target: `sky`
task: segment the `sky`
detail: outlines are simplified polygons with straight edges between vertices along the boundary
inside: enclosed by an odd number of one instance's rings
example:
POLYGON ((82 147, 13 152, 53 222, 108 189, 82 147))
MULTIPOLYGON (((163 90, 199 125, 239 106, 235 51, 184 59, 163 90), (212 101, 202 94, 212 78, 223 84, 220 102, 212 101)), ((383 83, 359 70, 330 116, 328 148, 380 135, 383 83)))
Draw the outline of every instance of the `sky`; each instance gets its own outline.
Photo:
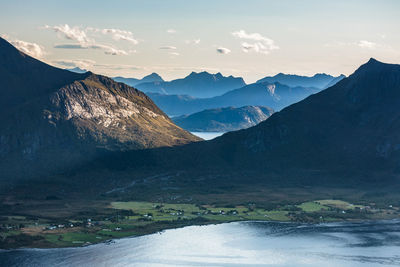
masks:
POLYGON ((140 78, 155 71, 167 80, 183 77, 194 71, 220 72, 224 75, 243 76, 247 83, 279 72, 311 76, 316 73, 342 74, 349 75, 359 66, 372 57, 388 63, 400 63, 400 0, 337 0, 333 1, 317 0, 282 0, 278 1, 258 0, 204 0, 200 1, 178 0, 147 0, 79 1, 75 0, 61 1, 40 1, 0 0, 0 35, 21 50, 49 64, 64 68, 80 67, 99 74, 140 78))

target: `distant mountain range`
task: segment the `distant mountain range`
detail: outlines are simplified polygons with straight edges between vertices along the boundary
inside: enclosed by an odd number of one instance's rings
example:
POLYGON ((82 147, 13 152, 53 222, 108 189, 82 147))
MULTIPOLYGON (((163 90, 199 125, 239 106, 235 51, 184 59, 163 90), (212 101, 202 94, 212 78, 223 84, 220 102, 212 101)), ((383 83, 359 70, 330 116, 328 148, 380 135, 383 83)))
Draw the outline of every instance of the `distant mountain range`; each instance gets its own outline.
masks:
POLYGON ((201 72, 199 73, 193 72, 184 78, 170 81, 169 82, 157 81, 136 84, 136 87, 140 90, 146 93, 156 93, 172 95, 189 95, 194 97, 203 98, 218 96, 223 94, 231 90, 242 87, 246 84, 243 79, 231 76, 226 77, 219 73, 215 74, 211 74, 207 72, 201 72))
POLYGON ((289 105, 299 101, 312 94, 321 91, 318 88, 292 87, 278 83, 272 83, 264 82, 262 83, 254 83, 228 92, 220 96, 209 98, 195 98, 190 96, 157 94, 151 93, 147 93, 152 100, 163 110, 170 115, 176 116, 194 113, 207 109, 226 107, 259 106, 266 106, 275 110, 279 110, 289 105))
POLYGON ((7 172, 18 171, 20 177, 26 175, 33 175, 32 169, 40 168, 45 172, 58 167, 72 166, 90 160, 102 151, 118 151, 178 145, 200 140, 198 138, 176 126, 145 94, 122 83, 118 83, 107 77, 96 75, 90 72, 80 74, 50 66, 31 57, 19 51, 6 41, 0 38, 0 78, 1 82, 0 99, 0 116, 1 120, 0 137, 0 167, 3 177, 7 177, 7 172), (29 169, 25 174, 25 166, 29 169))
POLYGON ((179 126, 189 131, 198 132, 222 132, 233 131, 252 127, 265 120, 273 114, 273 110, 267 107, 249 106, 246 106, 238 108, 231 107, 205 110, 197 113, 172 118, 173 121, 179 126))
MULTIPOLYGON (((193 72, 184 78, 170 81, 163 81, 159 75, 154 73, 142 79, 115 77, 114 80, 125 83, 131 86, 135 86, 140 90, 146 93, 155 93, 169 95, 186 95, 198 98, 210 98, 222 95, 230 91, 244 87, 246 84, 241 77, 224 76, 220 73, 212 74, 204 71, 199 73, 193 72)), ((337 77, 325 74, 317 74, 311 77, 294 75, 290 75, 281 73, 272 77, 266 77, 256 82, 258 83, 269 84, 278 83, 292 87, 299 87, 320 89, 324 89, 333 85, 345 77, 343 74, 337 77)))
POLYGON ((73 67, 75 68, 66 69, 72 72, 79 73, 84 73, 88 72, 88 70, 79 68, 80 67, 73 67))
POLYGON ((257 83, 264 83, 266 82, 271 83, 275 83, 277 82, 292 87, 298 87, 296 86, 305 87, 311 87, 315 88, 324 89, 329 87, 335 84, 346 76, 342 75, 335 77, 324 73, 316 74, 310 77, 306 76, 293 75, 289 74, 280 73, 276 75, 271 77, 268 76, 264 78, 257 81, 257 83))
POLYGON ((142 83, 155 83, 164 82, 163 78, 159 75, 156 73, 152 73, 146 76, 141 79, 132 78, 118 77, 114 77, 113 79, 118 82, 122 82, 130 86, 134 87, 142 83))

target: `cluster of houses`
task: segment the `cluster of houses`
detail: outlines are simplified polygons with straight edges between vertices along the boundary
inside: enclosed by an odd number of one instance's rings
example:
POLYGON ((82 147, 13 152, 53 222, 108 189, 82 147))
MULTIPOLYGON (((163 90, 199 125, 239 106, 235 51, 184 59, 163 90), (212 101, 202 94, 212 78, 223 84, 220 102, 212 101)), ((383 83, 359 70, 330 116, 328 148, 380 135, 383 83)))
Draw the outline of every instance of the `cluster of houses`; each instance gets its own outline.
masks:
POLYGON ((62 224, 53 224, 45 227, 44 230, 51 230, 67 228, 71 228, 79 226, 90 227, 97 225, 101 224, 100 223, 96 221, 92 221, 92 219, 88 218, 85 222, 81 223, 75 223, 75 224, 70 222, 62 224))
POLYGON ((44 230, 52 230, 66 228, 70 228, 74 227, 74 224, 70 223, 65 224, 51 225, 45 227, 44 230))

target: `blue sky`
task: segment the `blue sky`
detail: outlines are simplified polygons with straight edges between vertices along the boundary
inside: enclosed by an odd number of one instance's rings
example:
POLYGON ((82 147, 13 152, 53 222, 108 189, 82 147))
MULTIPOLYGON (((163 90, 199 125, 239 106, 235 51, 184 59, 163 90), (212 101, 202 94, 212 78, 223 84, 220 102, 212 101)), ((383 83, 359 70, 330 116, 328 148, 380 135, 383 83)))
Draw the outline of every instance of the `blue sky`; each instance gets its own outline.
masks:
POLYGON ((193 71, 221 72, 226 75, 243 76, 248 82, 281 72, 308 75, 321 72, 337 75, 341 73, 348 75, 371 57, 387 62, 400 63, 400 1, 393 0, 369 1, 316 1, 312 0, 298 1, 237 1, 233 0, 195 1, 148 0, 144 1, 15 1, 0 1, 0 34, 22 50, 51 64, 61 67, 79 66, 103 74, 114 76, 140 77, 151 72, 157 72, 167 79, 182 77, 193 71))

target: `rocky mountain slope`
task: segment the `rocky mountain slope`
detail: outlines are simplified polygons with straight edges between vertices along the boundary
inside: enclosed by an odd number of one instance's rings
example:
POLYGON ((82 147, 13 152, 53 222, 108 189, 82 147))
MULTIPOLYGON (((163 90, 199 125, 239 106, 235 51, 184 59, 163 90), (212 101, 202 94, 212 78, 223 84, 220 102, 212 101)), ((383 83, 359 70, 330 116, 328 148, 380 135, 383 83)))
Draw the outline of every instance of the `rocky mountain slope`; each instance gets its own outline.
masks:
POLYGON ((32 173, 32 169, 39 169, 46 170, 70 166, 94 158, 99 152, 108 150, 117 151, 179 145, 200 140, 177 126, 143 93, 122 83, 118 83, 109 78, 91 73, 79 74, 55 68, 21 53, 4 40, 0 38, 0 76, 2 84, 0 92, 0 115, 2 126, 0 130, 0 166, 3 177, 16 171, 22 176, 32 173))
POLYGON ((267 107, 257 106, 246 106, 238 108, 231 107, 205 110, 200 112, 188 115, 172 118, 175 123, 186 130, 194 132, 225 132, 238 130, 252 127, 265 120, 273 114, 273 110, 267 107))

